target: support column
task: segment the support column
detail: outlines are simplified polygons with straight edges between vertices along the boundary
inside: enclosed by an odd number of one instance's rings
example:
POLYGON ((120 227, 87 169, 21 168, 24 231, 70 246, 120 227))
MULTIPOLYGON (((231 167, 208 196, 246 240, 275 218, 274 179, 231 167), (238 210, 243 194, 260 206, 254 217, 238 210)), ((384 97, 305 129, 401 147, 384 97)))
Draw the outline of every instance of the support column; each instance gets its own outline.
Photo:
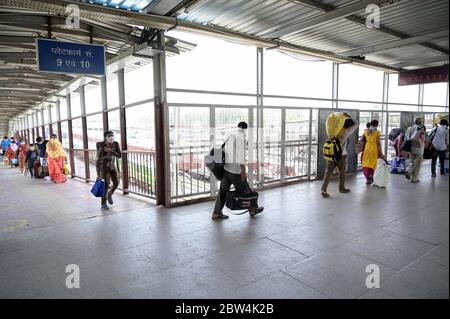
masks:
POLYGON ((418 112, 423 112, 423 108, 424 94, 424 84, 419 84, 418 101, 418 112))
POLYGON ((333 62, 332 69, 332 108, 338 109, 338 97, 339 77, 339 63, 335 62, 333 62))
POLYGON ((71 103, 70 92, 66 97, 67 112, 68 124, 68 129, 69 149, 69 158, 71 170, 71 172, 72 178, 76 173, 75 165, 74 150, 73 137, 72 118, 71 107, 71 103))
MULTIPOLYGON (((210 105, 209 110, 209 123, 210 129, 209 127, 210 133, 210 144, 209 149, 215 148, 216 141, 215 140, 215 107, 210 105)), ((211 197, 212 197, 216 196, 217 188, 217 180, 212 173, 211 175, 210 173, 210 193, 211 197)), ((177 146, 179 146, 178 143, 177 146)))
POLYGON ((166 207, 170 207, 170 169, 169 142, 168 119, 167 93, 166 90, 166 75, 165 50, 165 36, 163 31, 160 31, 157 36, 156 40, 157 48, 163 52, 162 54, 158 54, 153 57, 154 100, 155 124, 155 141, 156 175, 156 201, 157 205, 163 205, 166 207))
MULTIPOLYGON (((124 106, 125 104, 125 97, 124 74, 124 69, 120 69, 117 73, 118 77, 118 84, 119 102, 120 110, 119 108, 120 120, 121 144, 122 150, 127 151, 127 137, 126 118, 126 114, 124 106)), ((128 175, 128 153, 124 152, 122 156, 122 160, 121 161, 122 165, 121 170, 122 168, 122 182, 123 194, 129 194, 128 187, 129 178, 128 175)))
POLYGON ((106 76, 102 76, 100 82, 101 93, 102 109, 103 131, 105 132, 109 130, 109 126, 107 108, 107 85, 106 76))
POLYGON ((42 132, 42 137, 44 141, 45 139, 45 125, 44 121, 45 123, 44 116, 44 110, 42 109, 39 111, 41 112, 42 124, 41 128, 42 132))
POLYGON ((389 99, 389 73, 385 72, 384 71, 383 78, 383 84, 382 105, 382 109, 384 116, 383 122, 385 131, 384 133, 385 137, 384 146, 384 150, 383 152, 385 156, 387 155, 388 145, 388 140, 389 130, 388 132, 389 120, 388 105, 389 99))
POLYGON ((286 153, 285 149, 286 137, 286 109, 282 107, 281 112, 281 159, 280 157, 281 163, 281 172, 280 177, 281 183, 285 183, 286 173, 286 153))
POLYGON ((58 132, 57 133, 59 141, 63 142, 62 141, 62 134, 61 119, 60 104, 60 100, 58 99, 56 103, 56 107, 57 127, 58 132))
POLYGON ((52 133, 53 135, 53 125, 52 127, 53 120, 52 122, 51 107, 53 106, 49 105, 48 104, 47 109, 49 121, 49 131, 50 137, 52 133))
POLYGON ((263 186, 264 182, 264 173, 263 169, 264 157, 264 151, 265 147, 264 142, 264 132, 263 109, 263 97, 264 95, 263 90, 264 86, 263 79, 263 61, 264 53, 263 48, 257 48, 257 98, 257 158, 258 180, 258 186, 263 186))
POLYGON ((90 171, 89 160, 88 141, 87 124, 86 115, 85 92, 85 86, 83 85, 78 88, 80 99, 81 117, 82 125, 82 129, 83 151, 84 156, 85 176, 85 180, 86 182, 90 181, 90 171))

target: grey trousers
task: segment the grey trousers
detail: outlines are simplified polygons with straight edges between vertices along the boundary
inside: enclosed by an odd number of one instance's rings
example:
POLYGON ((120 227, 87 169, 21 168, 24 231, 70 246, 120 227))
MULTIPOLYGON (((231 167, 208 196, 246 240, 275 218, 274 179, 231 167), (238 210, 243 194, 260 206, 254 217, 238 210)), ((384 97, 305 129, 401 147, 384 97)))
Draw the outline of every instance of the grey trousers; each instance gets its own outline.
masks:
POLYGON ((418 180, 417 179, 418 175, 419 175, 421 164, 423 158, 423 154, 421 154, 411 153, 413 152, 409 153, 410 164, 407 170, 407 171, 410 176, 412 181, 418 180))

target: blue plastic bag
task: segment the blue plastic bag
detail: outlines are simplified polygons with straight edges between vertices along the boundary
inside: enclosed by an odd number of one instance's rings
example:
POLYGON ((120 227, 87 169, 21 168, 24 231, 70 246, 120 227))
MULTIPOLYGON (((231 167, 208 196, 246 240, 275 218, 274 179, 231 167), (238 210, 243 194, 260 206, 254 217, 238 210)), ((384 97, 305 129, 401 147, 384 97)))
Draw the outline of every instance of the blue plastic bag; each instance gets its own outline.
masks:
POLYGON ((91 193, 96 197, 101 197, 104 195, 105 191, 105 180, 101 179, 97 179, 91 190, 91 193))

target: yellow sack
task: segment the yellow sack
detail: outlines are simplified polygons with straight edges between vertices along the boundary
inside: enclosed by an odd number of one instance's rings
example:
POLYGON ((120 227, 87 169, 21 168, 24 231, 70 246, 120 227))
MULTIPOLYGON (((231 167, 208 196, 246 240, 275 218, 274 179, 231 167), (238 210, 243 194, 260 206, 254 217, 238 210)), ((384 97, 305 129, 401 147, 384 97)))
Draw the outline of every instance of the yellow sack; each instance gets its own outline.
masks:
POLYGON ((326 129, 328 137, 329 138, 337 137, 341 132, 344 126, 344 121, 345 123, 346 118, 344 114, 339 112, 336 112, 329 115, 326 121, 326 129))
POLYGON ((69 165, 67 164, 65 164, 63 170, 63 174, 67 176, 68 174, 69 176, 69 165))

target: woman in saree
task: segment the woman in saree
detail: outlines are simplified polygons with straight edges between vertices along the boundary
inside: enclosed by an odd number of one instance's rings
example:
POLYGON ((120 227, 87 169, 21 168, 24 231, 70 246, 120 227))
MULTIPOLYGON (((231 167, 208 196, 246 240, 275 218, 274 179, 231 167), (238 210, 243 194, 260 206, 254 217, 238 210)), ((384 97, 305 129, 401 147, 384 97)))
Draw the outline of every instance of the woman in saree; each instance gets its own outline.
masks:
POLYGON ((49 176, 52 181, 56 183, 64 183, 66 180, 65 174, 64 176, 63 171, 64 164, 66 160, 66 154, 62 145, 58 140, 56 135, 52 133, 50 140, 46 146, 46 152, 48 156, 48 162, 49 176))
POLYGON ((18 145, 16 144, 15 140, 11 140, 11 144, 9 145, 7 150, 5 154, 5 156, 9 161, 9 165, 13 168, 14 166, 13 161, 16 155, 16 153, 18 149, 18 145))
POLYGON ((29 147, 25 142, 23 139, 20 139, 18 159, 19 161, 19 168, 22 173, 26 168, 25 165, 26 163, 25 158, 26 160, 26 155, 29 149, 29 147))

